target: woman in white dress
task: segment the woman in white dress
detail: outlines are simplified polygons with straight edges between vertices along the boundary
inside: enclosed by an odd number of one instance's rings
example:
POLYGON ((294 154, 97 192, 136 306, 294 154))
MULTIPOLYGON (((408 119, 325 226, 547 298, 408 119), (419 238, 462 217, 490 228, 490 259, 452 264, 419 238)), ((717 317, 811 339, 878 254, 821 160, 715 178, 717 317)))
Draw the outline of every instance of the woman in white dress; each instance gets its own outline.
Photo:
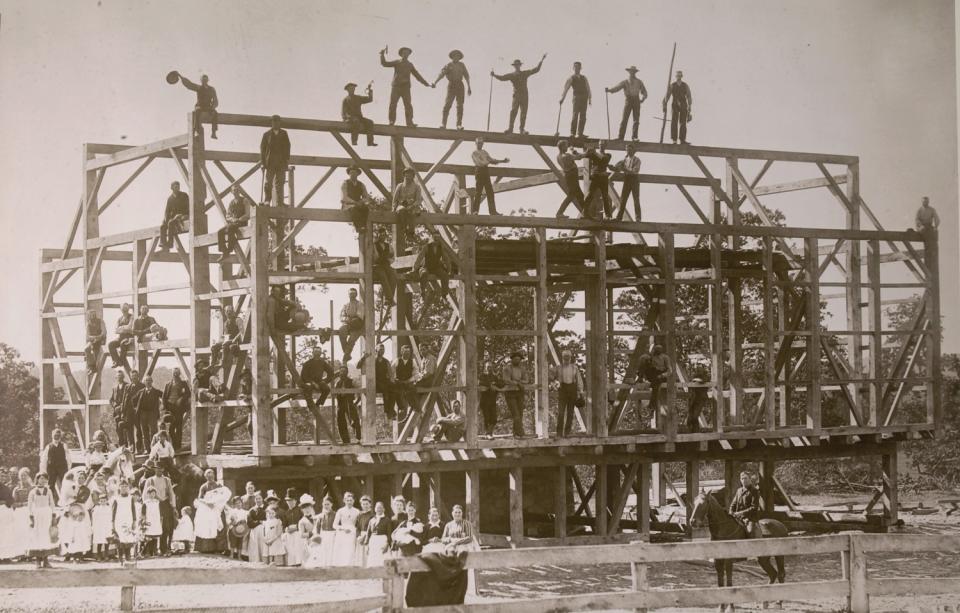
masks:
POLYGON ((131 551, 136 544, 138 539, 137 533, 139 520, 134 497, 130 495, 129 483, 122 478, 119 482, 117 495, 113 500, 111 506, 113 537, 116 543, 119 562, 122 568, 125 559, 130 559, 131 551))
POLYGON ((382 502, 376 502, 374 509, 375 516, 369 521, 366 531, 367 537, 367 546, 366 567, 382 567, 391 545, 391 534, 393 530, 392 522, 385 514, 385 508, 382 502))
POLYGON ((356 550, 357 536, 356 521, 360 514, 359 510, 354 507, 354 495, 350 492, 345 492, 343 496, 344 505, 336 513, 333 526, 336 531, 332 566, 351 566, 355 564, 354 560, 356 550))
POLYGON ((196 510, 194 525, 197 551, 203 553, 218 553, 218 535, 224 527, 223 518, 223 511, 232 496, 230 489, 220 484, 215 484, 204 489, 207 484, 201 487, 201 495, 194 503, 196 510))
POLYGON ((55 519, 53 495, 47 484, 47 474, 41 472, 36 475, 35 481, 36 485, 30 492, 28 496, 27 507, 29 515, 30 539, 28 555, 35 558, 37 563, 37 568, 51 568, 47 558, 57 550, 57 537, 53 534, 56 523, 55 519))
POLYGON ((88 512, 80 502, 74 501, 66 510, 58 525, 61 553, 66 561, 72 560, 76 562, 91 550, 92 536, 92 527, 88 512))
POLYGON ((321 512, 317 516, 312 541, 315 546, 319 545, 319 550, 313 555, 317 555, 316 567, 326 567, 332 565, 336 537, 337 533, 334 527, 334 522, 336 515, 333 509, 333 501, 328 495, 323 499, 321 512))

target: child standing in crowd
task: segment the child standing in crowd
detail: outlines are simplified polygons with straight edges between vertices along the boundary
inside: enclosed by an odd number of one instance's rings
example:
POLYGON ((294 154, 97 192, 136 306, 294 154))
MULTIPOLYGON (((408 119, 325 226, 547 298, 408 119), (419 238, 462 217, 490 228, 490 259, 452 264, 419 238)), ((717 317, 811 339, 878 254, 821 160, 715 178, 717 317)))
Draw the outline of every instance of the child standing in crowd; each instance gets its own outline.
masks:
POLYGON ((172 548, 175 552, 182 553, 189 553, 195 537, 192 517, 193 513, 192 507, 186 506, 181 509, 180 517, 172 536, 172 548))
POLYGON ((163 533, 160 503, 155 486, 149 486, 145 492, 145 496, 142 508, 144 543, 144 555, 151 556, 158 554, 159 550, 159 542, 163 533))
POLYGON ((231 558, 240 559, 244 554, 246 538, 248 534, 247 512, 242 507, 242 502, 240 496, 235 496, 231 501, 229 506, 226 510, 227 525, 228 531, 228 545, 231 558))
POLYGON ((305 568, 315 568, 319 567, 319 547, 312 542, 312 537, 314 529, 315 511, 314 507, 315 503, 315 499, 309 494, 304 493, 300 498, 299 502, 302 516, 298 523, 298 535, 301 543, 302 559, 302 566, 305 568))
POLYGON ((393 530, 392 522, 385 514, 384 503, 377 501, 374 508, 374 517, 370 519, 366 530, 367 538, 367 544, 366 567, 373 567, 383 566, 384 561, 391 546, 391 534, 393 530))
POLYGON ((125 479, 119 481, 119 490, 111 506, 111 519, 113 530, 113 537, 116 541, 118 557, 121 567, 125 560, 131 559, 131 551, 137 542, 137 523, 138 519, 134 499, 130 492, 129 484, 125 479))
POLYGON ((106 495, 100 493, 96 490, 91 490, 91 499, 94 505, 91 511, 92 537, 93 549, 97 560, 101 561, 105 561, 107 557, 110 536, 112 531, 111 524, 111 509, 108 503, 106 495))
POLYGON ((51 490, 47 485, 47 474, 41 472, 36 475, 36 486, 30 490, 27 499, 31 536, 29 543, 28 555, 36 559, 37 568, 51 568, 47 557, 56 551, 57 539, 55 532, 54 502, 51 490))
POLYGON ((59 532, 60 547, 65 561, 79 561, 84 555, 90 551, 92 536, 92 530, 89 515, 81 503, 75 501, 71 503, 58 524, 59 532))
POLYGON ((333 524, 336 535, 332 562, 332 566, 349 566, 354 565, 354 559, 357 537, 356 524, 360 511, 354 507, 354 495, 350 492, 345 492, 343 496, 343 505, 336 513, 333 524))
POLYGON ((285 554, 285 551, 282 539, 283 535, 283 525, 277 514, 276 508, 271 506, 266 509, 266 520, 262 525, 264 534, 263 539, 266 550, 266 561, 268 565, 277 565, 282 566, 285 554))

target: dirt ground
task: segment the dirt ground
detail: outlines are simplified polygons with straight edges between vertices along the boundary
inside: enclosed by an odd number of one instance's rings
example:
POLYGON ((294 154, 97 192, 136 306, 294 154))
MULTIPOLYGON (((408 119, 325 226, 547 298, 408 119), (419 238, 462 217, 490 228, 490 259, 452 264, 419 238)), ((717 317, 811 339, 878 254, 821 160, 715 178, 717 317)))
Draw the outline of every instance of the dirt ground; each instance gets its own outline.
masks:
MULTIPOLYGON (((344 581, 323 583, 281 583, 221 586, 183 586, 175 588, 141 588, 137 590, 136 608, 191 608, 195 607, 277 605, 343 600, 380 594, 382 588, 378 581, 344 581)), ((502 602, 509 611, 509 599, 557 596, 631 589, 630 573, 627 564, 579 567, 536 566, 527 568, 507 568, 481 572, 479 579, 480 596, 468 597, 467 602, 502 602)), ((0 590, 0 611, 37 613, 51 611, 119 611, 119 588, 67 588, 54 590, 0 590)), ((893 552, 868 556, 870 578, 960 576, 960 555, 953 553, 902 554, 893 552)), ((650 585, 660 589, 713 586, 716 580, 712 564, 703 563, 672 563, 649 567, 650 585)), ((871 598, 871 611, 960 613, 960 594, 939 596, 910 596, 871 598)), ((787 557, 787 581, 814 581, 841 575, 838 555, 787 557)), ((915 516, 907 511, 901 515, 906 524, 904 532, 918 534, 960 534, 960 517, 940 512, 915 516)), ((186 557, 148 560, 140 562, 140 568, 182 567, 197 568, 231 568, 247 564, 220 557, 191 555, 186 557)), ((844 610, 845 602, 836 599, 823 601, 783 602, 783 611, 839 612, 844 610)), ((737 562, 734 582, 739 585, 761 584, 766 582, 756 561, 737 562)), ((936 495, 924 499, 924 507, 936 507, 936 495)), ((114 565, 84 563, 78 567, 90 569, 114 565)), ((1 571, 30 565, 0 564, 1 571)), ((760 610, 760 604, 740 606, 738 610, 760 610)), ((904 500, 905 506, 916 506, 917 500, 904 500)), ((49 571, 50 581, 55 581, 56 571, 49 571)), ((807 504, 818 504, 817 500, 802 500, 807 504)), ((711 608, 686 610, 715 611, 711 608)), ((72 564, 54 563, 71 568, 72 564)))

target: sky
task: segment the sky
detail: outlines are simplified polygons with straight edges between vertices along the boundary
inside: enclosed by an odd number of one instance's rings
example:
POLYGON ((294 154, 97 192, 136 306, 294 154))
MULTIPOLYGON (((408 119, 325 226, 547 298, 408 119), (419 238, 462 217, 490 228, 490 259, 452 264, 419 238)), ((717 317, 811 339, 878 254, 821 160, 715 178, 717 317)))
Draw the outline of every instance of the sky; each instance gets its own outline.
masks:
MULTIPOLYGON (((81 191, 83 142, 141 144, 184 133, 192 96, 180 86, 167 86, 162 79, 173 68, 195 79, 205 71, 218 91, 221 111, 336 119, 346 81, 374 84, 375 100, 365 112, 382 123, 391 73, 379 65, 377 50, 413 47, 412 62, 432 82, 454 47, 462 50, 474 81, 464 123, 472 129, 485 126, 490 68, 505 73, 515 57, 531 65, 548 52, 542 72, 530 79, 530 132, 553 134, 560 91, 574 60, 581 60, 595 92, 586 131, 594 136, 607 133, 603 89, 625 78, 624 67, 635 64, 653 99, 642 108, 641 140, 657 140, 660 113, 654 101, 664 94, 672 44, 677 43, 677 62, 694 94, 694 115, 690 137, 695 144, 859 155, 862 196, 888 230, 910 227, 920 196, 927 194, 941 215, 941 271, 946 351, 960 351, 960 318, 951 306, 960 302, 958 276, 957 93, 954 5, 950 1, 850 0, 843 2, 770 0, 581 2, 431 1, 386 2, 156 1, 77 0, 72 2, 0 0, 0 220, 0 286, 13 289, 0 304, 0 341, 16 346, 27 359, 38 359, 38 252, 41 247, 61 248, 81 191)), ((158 224, 168 182, 177 176, 169 162, 156 162, 104 219, 104 233, 158 224)), ((781 200, 789 226, 837 227, 837 202, 822 189, 816 200, 807 191, 781 200)), ((422 125, 438 125, 443 85, 434 90, 414 85, 415 118, 422 125)), ((223 128, 216 148, 255 150, 260 131, 223 128)), ((337 154, 323 135, 292 134, 295 153, 337 154)), ((687 221, 661 193, 650 188, 651 220, 687 221)), ((503 130, 509 99, 509 85, 493 85, 492 129, 503 130)), ((506 206, 556 207, 554 200, 513 192, 506 206)), ((815 177, 815 172, 775 168, 769 182, 815 177)), ((336 207, 336 176, 310 205, 336 207)), ((133 167, 107 174, 102 193, 110 193, 133 167)), ((118 288, 130 277, 105 269, 105 289, 118 288)), ((614 132, 623 100, 617 93, 608 99, 614 132)), ((428 161, 440 153, 413 143, 410 154, 428 161)), ((316 175, 298 170, 297 189, 302 195, 316 175)), ((344 237, 303 235, 331 246, 341 245, 344 237)), ((465 146, 450 161, 465 164, 470 149, 465 146)), ((253 193, 260 190, 256 176, 244 186, 253 193)), ((561 125, 569 124, 567 105, 561 125)))

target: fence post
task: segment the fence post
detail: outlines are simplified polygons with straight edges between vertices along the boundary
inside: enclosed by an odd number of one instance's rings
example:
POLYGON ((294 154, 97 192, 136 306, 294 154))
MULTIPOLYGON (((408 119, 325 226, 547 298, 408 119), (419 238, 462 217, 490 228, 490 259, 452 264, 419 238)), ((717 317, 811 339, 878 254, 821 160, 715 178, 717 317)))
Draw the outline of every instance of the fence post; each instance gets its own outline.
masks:
POLYGON ((869 596, 867 590, 867 572, 866 559, 863 548, 861 535, 850 535, 849 555, 850 571, 849 577, 850 585, 849 599, 850 603, 850 610, 854 613, 869 613, 869 596))
MULTIPOLYGON (((631 563, 632 585, 633 591, 640 592, 647 592, 649 588, 648 573, 647 575, 648 566, 644 563, 631 563)), ((635 613, 647 613, 647 608, 634 608, 635 613)))
POLYGON ((131 585, 121 586, 121 600, 120 607, 122 611, 133 611, 135 606, 135 586, 131 585))
POLYGON ((404 607, 405 603, 404 588, 404 576, 399 572, 397 560, 385 560, 385 566, 390 576, 383 582, 387 598, 387 605, 384 609, 384 613, 390 612, 393 613, 401 611, 404 607))

